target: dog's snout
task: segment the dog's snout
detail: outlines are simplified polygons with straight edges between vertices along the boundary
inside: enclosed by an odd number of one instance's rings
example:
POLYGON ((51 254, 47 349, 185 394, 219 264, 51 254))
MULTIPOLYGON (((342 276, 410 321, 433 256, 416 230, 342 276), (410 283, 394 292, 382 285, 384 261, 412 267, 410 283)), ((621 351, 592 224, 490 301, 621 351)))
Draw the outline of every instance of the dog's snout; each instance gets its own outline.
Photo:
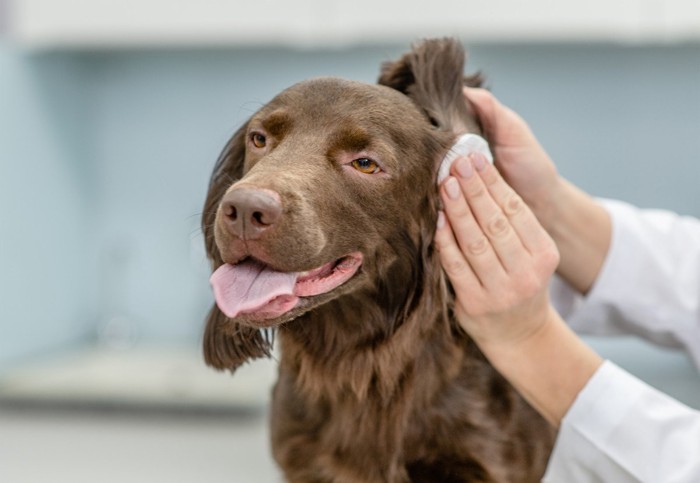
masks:
POLYGON ((227 229, 232 233, 242 239, 251 240, 257 239, 267 230, 276 224, 282 215, 282 207, 279 195, 274 191, 262 189, 242 188, 236 188, 227 193, 222 200, 222 212, 227 229))

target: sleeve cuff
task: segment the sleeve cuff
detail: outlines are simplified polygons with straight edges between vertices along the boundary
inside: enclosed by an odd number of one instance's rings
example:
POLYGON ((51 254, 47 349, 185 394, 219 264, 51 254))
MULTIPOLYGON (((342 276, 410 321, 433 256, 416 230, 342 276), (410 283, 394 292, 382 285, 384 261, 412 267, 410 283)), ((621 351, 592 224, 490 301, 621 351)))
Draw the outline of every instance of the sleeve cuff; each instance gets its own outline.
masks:
POLYGON ((668 481, 669 475, 684 476, 673 481, 696 481, 700 473, 700 462, 695 455, 700 454, 700 413, 663 394, 606 360, 579 394, 562 421, 553 452, 543 482, 584 482, 613 481, 617 482, 668 481))
POLYGON ((614 481, 618 483, 638 482, 631 472, 606 450, 612 432, 619 427, 625 415, 639 399, 643 390, 639 387, 641 383, 609 361, 605 361, 580 393, 562 421, 552 454, 542 481, 546 483, 596 483, 602 481, 614 481))
POLYGON ((577 397, 572 406, 563 419, 545 475, 542 480, 545 483, 592 483, 602 481, 628 482, 637 481, 627 470, 606 452, 605 448, 611 432, 618 427, 625 414, 639 399, 640 390, 635 379, 609 361, 605 361, 577 397))

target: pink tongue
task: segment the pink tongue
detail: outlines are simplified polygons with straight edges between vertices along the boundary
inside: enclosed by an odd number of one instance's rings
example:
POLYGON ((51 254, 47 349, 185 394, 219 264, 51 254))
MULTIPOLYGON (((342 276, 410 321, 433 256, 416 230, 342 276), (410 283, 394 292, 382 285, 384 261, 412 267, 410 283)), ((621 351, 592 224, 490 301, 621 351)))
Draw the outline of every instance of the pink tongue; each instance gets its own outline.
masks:
POLYGON ((246 261, 235 265, 224 264, 213 273, 210 280, 217 304, 224 314, 232 319, 242 313, 250 313, 260 318, 272 318, 277 317, 290 310, 297 304, 299 299, 293 293, 298 274, 294 272, 277 272, 259 263, 252 261, 246 261))

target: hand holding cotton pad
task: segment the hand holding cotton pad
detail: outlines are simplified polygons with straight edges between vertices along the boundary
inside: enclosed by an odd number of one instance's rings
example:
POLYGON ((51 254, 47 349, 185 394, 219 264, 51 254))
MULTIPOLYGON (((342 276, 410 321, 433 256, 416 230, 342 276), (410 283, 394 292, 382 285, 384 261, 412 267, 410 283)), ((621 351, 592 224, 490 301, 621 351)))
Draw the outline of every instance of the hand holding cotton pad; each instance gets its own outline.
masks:
POLYGON ((449 176, 451 166, 456 159, 460 157, 465 157, 472 153, 482 153, 488 161, 493 165, 493 157, 486 140, 477 134, 468 133, 459 137, 455 143, 444 157, 438 170, 437 183, 440 184, 449 176))

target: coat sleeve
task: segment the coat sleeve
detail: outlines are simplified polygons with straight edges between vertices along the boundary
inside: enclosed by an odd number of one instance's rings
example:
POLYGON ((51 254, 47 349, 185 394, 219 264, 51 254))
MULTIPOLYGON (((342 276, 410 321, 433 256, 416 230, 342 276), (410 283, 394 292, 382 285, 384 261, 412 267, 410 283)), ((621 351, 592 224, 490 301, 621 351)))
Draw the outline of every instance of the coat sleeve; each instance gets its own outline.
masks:
POLYGON ((543 482, 548 483, 638 482, 647 483, 665 482, 684 483, 696 483, 700 481, 700 413, 663 394, 630 375, 607 360, 583 389, 562 421, 557 440, 543 482))
POLYGON ((575 331, 580 333, 594 335, 636 334, 659 345, 685 349, 700 369, 700 220, 660 210, 642 210, 618 201, 600 200, 612 217, 612 237, 610 249, 597 280, 586 298, 575 292, 562 280, 555 277, 551 285, 552 303, 575 331))

